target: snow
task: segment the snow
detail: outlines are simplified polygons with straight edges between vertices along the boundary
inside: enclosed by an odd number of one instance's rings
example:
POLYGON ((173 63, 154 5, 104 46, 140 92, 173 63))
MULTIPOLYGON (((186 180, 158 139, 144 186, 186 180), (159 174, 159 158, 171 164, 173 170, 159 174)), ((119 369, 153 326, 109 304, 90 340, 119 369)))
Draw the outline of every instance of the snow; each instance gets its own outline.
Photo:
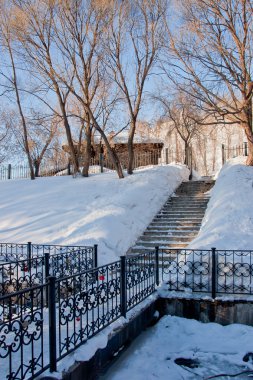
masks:
MULTIPOLYGON (((108 341, 118 330, 122 328, 128 323, 136 317, 140 312, 151 304, 157 299, 158 295, 156 292, 148 297, 142 302, 135 307, 127 313, 126 318, 121 317, 112 323, 82 345, 57 363, 57 372, 51 373, 50 374, 49 370, 45 371, 41 377, 48 376, 52 376, 58 379, 62 378, 62 374, 66 371, 76 362, 87 361, 94 356, 98 349, 102 349, 106 347, 108 341)), ((48 343, 47 336, 45 336, 44 343, 46 340, 46 344, 44 344, 44 355, 46 354, 48 357, 48 343)), ((0 372, 1 375, 1 369, 0 372)))
MULTIPOLYGON (((247 362, 243 361, 243 357, 248 353, 252 351, 253 327, 236 324, 230 325, 225 327, 215 323, 202 323, 195 320, 190 320, 183 318, 171 316, 164 316, 156 325, 143 333, 118 360, 100 380, 129 380, 130 378, 141 380, 153 379, 166 380, 206 379, 210 376, 222 373, 235 374, 247 370, 253 370, 253 365, 251 359, 247 362), (190 359, 197 359, 197 367, 193 368, 177 365, 174 361, 179 358, 190 359)), ((247 378, 246 377, 235 377, 237 378, 247 378)))
POLYGON ((98 244, 99 260, 99 265, 114 261, 131 247, 142 232, 151 221, 167 199, 183 181, 188 179, 189 171, 184 165, 174 165, 156 166, 146 169, 137 171, 132 175, 119 180, 114 172, 92 175, 88 178, 78 177, 74 179, 70 176, 66 177, 60 177, 40 178, 33 181, 25 179, 1 182, 0 193, 0 208, 1 212, 0 229, 0 242, 17 242, 20 243, 30 241, 36 243, 70 245, 89 245, 98 244))
POLYGON ((253 249, 252 234, 253 236, 253 167, 245 166, 245 157, 238 157, 229 161, 222 169, 219 174, 215 185, 211 191, 211 196, 201 228, 197 238, 192 241, 188 248, 208 249, 215 246, 218 249, 249 250, 253 249))
MULTIPOLYGON (((138 144, 140 143, 144 144, 145 143, 149 144, 156 143, 163 144, 163 140, 160 138, 151 137, 147 136, 147 133, 143 134, 138 133, 138 131, 137 131, 134 136, 134 144, 138 144)), ((127 144, 128 142, 129 135, 129 131, 122 131, 119 133, 115 133, 115 137, 114 134, 113 132, 112 134, 112 142, 115 144, 127 144)), ((100 138, 99 136, 95 136, 95 140, 98 145, 100 142, 100 138)))

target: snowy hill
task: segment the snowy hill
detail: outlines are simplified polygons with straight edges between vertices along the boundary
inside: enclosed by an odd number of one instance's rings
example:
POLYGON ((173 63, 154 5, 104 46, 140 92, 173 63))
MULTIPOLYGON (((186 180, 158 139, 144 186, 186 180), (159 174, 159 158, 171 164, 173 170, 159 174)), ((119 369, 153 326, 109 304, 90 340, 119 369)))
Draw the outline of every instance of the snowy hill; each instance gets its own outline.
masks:
POLYGON ((34 181, 26 180, 13 180, 0 183, 0 207, 1 211, 0 228, 0 242, 15 242, 24 243, 28 241, 35 243, 44 243, 72 245, 82 245, 99 244, 99 265, 115 260, 119 256, 124 254, 150 222, 155 214, 161 207, 169 195, 173 193, 183 180, 188 180, 189 170, 183 165, 170 165, 137 171, 132 175, 119 180, 114 172, 95 175, 88 178, 56 177, 52 178, 39 178, 34 181))
POLYGON ((245 157, 237 157, 229 161, 221 170, 215 185, 211 191, 211 198, 198 236, 190 245, 191 248, 202 248, 207 249, 213 247, 220 249, 226 249, 253 250, 253 244, 252 238, 253 234, 253 168, 245 165, 245 157))

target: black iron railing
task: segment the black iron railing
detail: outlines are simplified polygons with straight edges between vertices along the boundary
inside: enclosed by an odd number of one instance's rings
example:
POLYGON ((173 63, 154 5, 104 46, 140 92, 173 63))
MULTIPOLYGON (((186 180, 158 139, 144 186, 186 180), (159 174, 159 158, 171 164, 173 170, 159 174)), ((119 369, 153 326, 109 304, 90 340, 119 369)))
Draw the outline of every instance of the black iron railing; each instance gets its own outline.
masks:
MULTIPOLYGON (((46 283, 0 297, 0 365, 4 370, 7 379, 31 379, 42 373, 46 369, 50 367, 50 371, 56 371, 57 361, 63 358, 82 344, 121 316, 125 316, 126 312, 154 292, 156 280, 155 275, 155 257, 152 251, 137 257, 131 258, 122 257, 121 260, 106 265, 63 277, 49 276, 46 283)), ((45 260, 39 257, 35 260, 45 260)))
POLYGON ((214 248, 210 250, 170 249, 172 250, 159 250, 159 258, 160 272, 162 280, 168 284, 168 290, 181 291, 189 290, 193 292, 210 293, 214 299, 217 295, 228 294, 253 295, 253 251, 231 250, 217 250, 214 248))
POLYGON ((48 253, 56 250, 51 249, 44 252, 43 256, 37 255, 32 258, 5 262, 0 264, 0 295, 2 295, 38 285, 46 282, 46 278, 49 276, 54 276, 57 278, 63 277, 88 270, 97 266, 97 246, 92 247, 83 247, 76 250, 62 250, 59 254, 48 253))
POLYGON ((147 253, 137 256, 133 258, 127 258, 125 261, 126 283, 126 310, 128 311, 134 307, 155 291, 155 286, 156 282, 155 275, 156 274, 155 269, 156 265, 154 252, 147 252, 147 253))
POLYGON ((20 291, 7 296, 0 297, 0 364, 1 372, 6 375, 2 378, 11 379, 31 379, 45 371, 49 366, 49 359, 47 354, 48 350, 48 311, 44 308, 45 304, 45 300, 44 296, 46 292, 47 285, 41 285, 36 287, 20 291))
MULTIPOLYGON (((209 294, 214 298, 218 295, 227 294, 238 294, 249 295, 253 294, 252 286, 253 282, 253 251, 218 250, 214 248, 210 250, 175 249, 167 250, 161 250, 157 246, 154 251, 131 257, 122 256, 120 260, 103 266, 86 270, 86 266, 79 266, 74 260, 83 260, 74 251, 51 256, 47 251, 43 257, 38 256, 33 259, 37 269, 39 261, 43 269, 40 275, 32 272, 33 262, 26 259, 22 265, 26 266, 28 272, 23 271, 31 276, 34 274, 45 283, 5 295, 0 297, 0 365, 6 374, 7 379, 15 380, 32 379, 48 368, 52 371, 57 370, 57 362, 66 356, 121 316, 126 317, 127 312, 155 291, 156 286, 162 282, 167 284, 169 291, 188 291, 209 294), (69 264, 69 272, 65 271, 69 264), (44 264, 48 257, 49 263, 44 264)), ((17 281, 27 281, 26 285, 35 283, 28 277, 17 281)), ((6 263, 9 265, 17 263, 6 263)))
POLYGON ((50 255, 54 255, 59 254, 68 253, 79 250, 86 250, 89 255, 93 254, 95 249, 96 249, 97 245, 93 246, 68 246, 58 245, 38 244, 34 244, 31 242, 25 244, 13 243, 0 243, 0 261, 16 261, 26 259, 31 259, 37 257, 44 257, 45 253, 49 253, 50 255))

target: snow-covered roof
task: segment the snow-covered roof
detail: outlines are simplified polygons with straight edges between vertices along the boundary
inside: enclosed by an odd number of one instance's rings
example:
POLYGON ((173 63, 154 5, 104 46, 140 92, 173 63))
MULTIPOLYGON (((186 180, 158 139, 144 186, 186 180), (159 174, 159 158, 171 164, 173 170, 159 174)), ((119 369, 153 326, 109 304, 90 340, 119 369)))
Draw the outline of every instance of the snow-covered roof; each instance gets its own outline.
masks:
MULTIPOLYGON (((160 139, 148 136, 144 136, 137 133, 136 133, 134 137, 134 143, 137 144, 145 144, 143 143, 150 144, 154 143, 153 144, 157 143, 159 144, 163 144, 163 143, 162 139, 160 139)), ((128 131, 123 131, 119 133, 120 134, 115 133, 115 138, 113 134, 109 135, 106 136, 115 144, 127 144, 128 140, 128 131)), ((100 142, 101 138, 100 136, 95 136, 95 141, 96 143, 100 142)))

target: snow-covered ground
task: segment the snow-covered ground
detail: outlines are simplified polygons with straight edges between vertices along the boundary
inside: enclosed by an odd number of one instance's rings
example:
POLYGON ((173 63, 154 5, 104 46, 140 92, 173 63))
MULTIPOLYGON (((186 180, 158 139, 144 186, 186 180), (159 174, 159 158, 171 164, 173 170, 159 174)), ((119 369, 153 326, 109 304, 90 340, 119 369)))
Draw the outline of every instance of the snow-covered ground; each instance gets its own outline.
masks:
MULTIPOLYGON (((253 351, 252 343, 253 337, 253 327, 236 324, 230 325, 225 327, 215 323, 203 323, 193 320, 170 316, 164 316, 156 325, 145 332, 140 336, 118 360, 108 372, 101 380, 127 380, 131 379, 142 380, 149 380, 153 379, 166 380, 185 380, 206 379, 209 377, 223 373, 231 374, 236 374, 246 370, 253 370, 252 358, 247 362, 243 361, 244 356, 248 353, 253 351), (183 360, 175 362, 176 359, 194 359, 193 368, 180 365, 183 360)), ((244 379, 248 378, 246 374, 235 377, 238 379, 244 379)), ((219 379, 231 378, 223 376, 219 379)))
POLYGON ((0 208, 1 212, 0 227, 0 242, 13 242, 24 243, 28 241, 35 243, 71 245, 85 245, 98 244, 100 265, 113 261, 128 250, 162 206, 168 197, 180 184, 184 180, 188 180, 189 172, 184 165, 176 165, 159 166, 137 171, 131 176, 127 176, 119 181, 115 173, 108 173, 93 175, 88 178, 57 177, 41 178, 32 181, 25 179, 21 180, 3 181, 0 185, 0 208))
POLYGON ((194 248, 208 249, 212 247, 219 249, 230 249, 249 250, 253 249, 253 192, 253 167, 244 166, 245 157, 238 157, 229 161, 222 169, 219 174, 214 187, 211 191, 211 200, 209 201, 207 210, 199 233, 196 239, 192 241, 189 247, 194 248))

